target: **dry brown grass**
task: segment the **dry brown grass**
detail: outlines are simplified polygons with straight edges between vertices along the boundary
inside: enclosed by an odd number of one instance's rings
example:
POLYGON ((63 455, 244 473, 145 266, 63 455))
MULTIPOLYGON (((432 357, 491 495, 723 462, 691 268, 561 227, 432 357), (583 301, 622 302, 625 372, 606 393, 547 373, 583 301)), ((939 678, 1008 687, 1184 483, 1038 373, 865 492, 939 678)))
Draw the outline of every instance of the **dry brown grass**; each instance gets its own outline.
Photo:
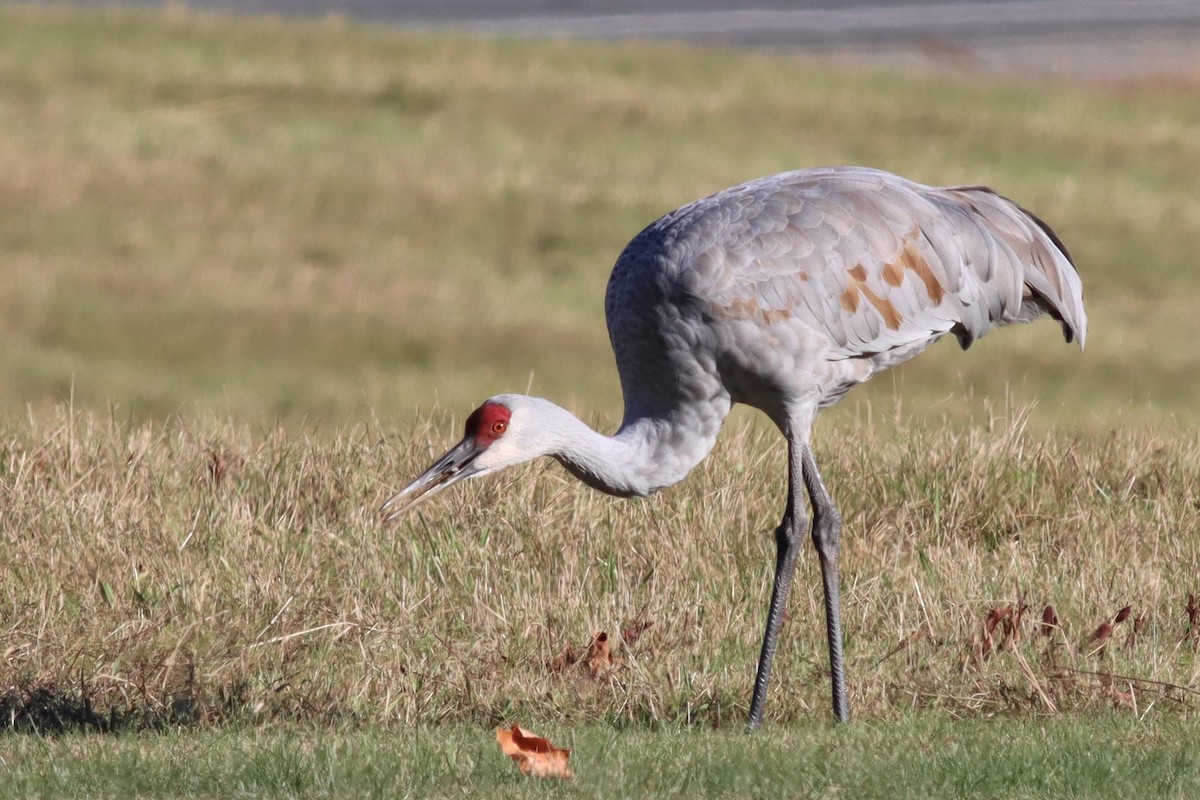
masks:
MULTIPOLYGON (((635 721, 740 722, 747 698, 769 586, 773 526, 782 504, 781 447, 774 436, 735 423, 709 461, 682 485, 648 501, 616 501, 581 487, 554 465, 463 486, 394 529, 379 529, 373 507, 447 440, 442 416, 395 440, 372 426, 308 437, 220 422, 134 426, 66 411, 4 430, 0 567, 8 577, 0 589, 3 704, 9 723, 49 725, 84 718, 95 724, 289 717, 407 720, 605 719, 635 721), (600 630, 609 636, 613 663, 598 663, 585 648, 600 630)), ((1053 712, 1098 707, 1189 709, 1199 689, 1196 622, 1185 613, 1200 563, 1200 442, 1121 429, 1101 439, 1031 434, 1019 414, 956 433, 938 425, 821 430, 819 454, 846 516, 844 588, 852 698, 858 714, 877 717, 910 707, 937 707, 962 715, 1011 711, 1053 712), (1088 639, 1127 604, 1132 610, 1103 642, 1088 639), (1042 636, 1039 622, 1045 605, 1053 605, 1060 625, 1042 636)), ((812 560, 803 562, 769 708, 778 719, 828 713, 820 591, 812 560)))
MULTIPOLYGON (((629 236, 662 211, 727 184, 778 170, 822 163, 866 163, 936 182, 990 182, 1051 219, 1080 261, 1092 327, 1082 360, 1045 324, 991 336, 966 354, 940 346, 828 416, 819 434, 820 457, 846 516, 846 609, 853 704, 866 716, 931 705, 958 714, 1097 707, 1189 709, 1196 684, 1197 507, 1196 350, 1186 346, 1195 316, 1200 106, 1188 86, 1016 85, 973 76, 856 75, 789 59, 633 45, 609 46, 418 37, 345 25, 228 20, 176 10, 165 14, 0 8, 0 337, 0 692, 9 725, 114 724, 294 716, 397 720, 548 718, 722 722, 741 719, 758 645, 783 491, 780 443, 739 415, 714 455, 685 485, 646 502, 617 502, 577 487, 559 469, 537 467, 466 488, 391 530, 380 530, 372 508, 457 432, 436 401, 460 414, 492 391, 532 388, 613 420, 619 400, 599 303, 611 261, 629 236), (597 631, 609 636, 611 666, 585 652, 597 631), (1062 628, 1041 637, 1034 622, 1052 604, 1062 628), (989 416, 985 399, 1007 396, 1020 413, 989 416)), ((769 710, 782 718, 826 714, 825 655, 814 566, 803 563, 769 710)))

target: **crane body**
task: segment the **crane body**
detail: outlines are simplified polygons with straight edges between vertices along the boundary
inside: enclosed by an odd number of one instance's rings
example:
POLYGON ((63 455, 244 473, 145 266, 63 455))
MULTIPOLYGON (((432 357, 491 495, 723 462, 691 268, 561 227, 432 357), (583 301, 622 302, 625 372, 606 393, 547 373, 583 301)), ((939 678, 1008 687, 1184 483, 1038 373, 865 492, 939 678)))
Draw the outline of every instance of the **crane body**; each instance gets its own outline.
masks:
POLYGON ((1080 279, 1063 244, 1045 223, 1019 206, 983 187, 930 188, 885 172, 859 167, 833 167, 784 173, 735 186, 677 209, 652 223, 628 244, 614 266, 605 297, 606 320, 626 405, 621 425, 613 436, 600 434, 549 400, 518 395, 494 395, 469 417, 464 440, 382 507, 388 521, 453 483, 547 454, 591 487, 619 496, 644 496, 682 480, 709 452, 733 403, 759 408, 774 422, 788 442, 788 496, 783 518, 775 533, 778 560, 749 715, 751 728, 761 724, 772 661, 801 541, 811 533, 820 563, 824 590, 834 715, 849 719, 842 645, 838 559, 841 518, 819 474, 812 449, 811 430, 817 413, 875 374, 909 359, 949 333, 965 348, 995 327, 1049 316, 1060 324, 1066 340, 1083 346, 1087 324, 1080 279))

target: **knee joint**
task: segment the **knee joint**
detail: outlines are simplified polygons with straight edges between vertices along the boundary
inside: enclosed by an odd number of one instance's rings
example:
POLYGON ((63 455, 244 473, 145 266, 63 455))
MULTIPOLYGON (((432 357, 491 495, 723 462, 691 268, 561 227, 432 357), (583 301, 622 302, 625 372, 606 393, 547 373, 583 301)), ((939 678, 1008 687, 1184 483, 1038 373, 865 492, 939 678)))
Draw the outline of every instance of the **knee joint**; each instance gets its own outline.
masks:
POLYGON ((835 509, 815 516, 812 531, 812 538, 815 545, 820 551, 831 550, 836 550, 839 544, 841 523, 841 517, 835 509))

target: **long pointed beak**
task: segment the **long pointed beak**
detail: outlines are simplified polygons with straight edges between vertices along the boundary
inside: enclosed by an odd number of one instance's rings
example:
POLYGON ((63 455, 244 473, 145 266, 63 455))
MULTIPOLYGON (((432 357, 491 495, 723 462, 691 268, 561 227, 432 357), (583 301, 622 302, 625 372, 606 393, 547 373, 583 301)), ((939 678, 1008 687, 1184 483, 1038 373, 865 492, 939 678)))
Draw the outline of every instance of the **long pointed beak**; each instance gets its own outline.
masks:
POLYGON ((481 471, 472 463, 483 451, 476 444, 473 437, 468 436, 440 458, 427 470, 408 485, 385 502, 380 509, 384 524, 391 523, 420 503, 448 487, 481 471))

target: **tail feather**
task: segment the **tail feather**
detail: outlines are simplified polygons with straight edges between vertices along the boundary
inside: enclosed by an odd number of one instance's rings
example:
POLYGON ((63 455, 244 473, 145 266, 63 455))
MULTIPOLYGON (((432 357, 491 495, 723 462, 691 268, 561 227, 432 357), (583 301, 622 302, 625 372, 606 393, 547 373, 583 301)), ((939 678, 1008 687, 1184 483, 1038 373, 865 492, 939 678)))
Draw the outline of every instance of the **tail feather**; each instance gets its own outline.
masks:
POLYGON ((1087 319, 1082 296, 1082 283, 1073 260, 1064 244, 1054 231, 1041 219, 1027 210, 1017 206, 1036 226, 1039 236, 1035 238, 1031 261, 1025 275, 1026 286, 1031 290, 1031 299, 1061 324, 1067 342, 1077 341, 1080 350, 1084 348, 1087 329, 1087 319))
POLYGON ((1067 342, 1076 342, 1082 350, 1086 339, 1087 319, 1083 304, 1082 285, 1077 269, 1065 245, 1055 232, 1038 216, 985 186, 953 188, 976 212, 995 237, 1010 247, 1020 266, 1012 265, 1020 270, 1025 289, 1019 313, 1003 322, 1026 322, 1046 313, 1060 323, 1067 342))

